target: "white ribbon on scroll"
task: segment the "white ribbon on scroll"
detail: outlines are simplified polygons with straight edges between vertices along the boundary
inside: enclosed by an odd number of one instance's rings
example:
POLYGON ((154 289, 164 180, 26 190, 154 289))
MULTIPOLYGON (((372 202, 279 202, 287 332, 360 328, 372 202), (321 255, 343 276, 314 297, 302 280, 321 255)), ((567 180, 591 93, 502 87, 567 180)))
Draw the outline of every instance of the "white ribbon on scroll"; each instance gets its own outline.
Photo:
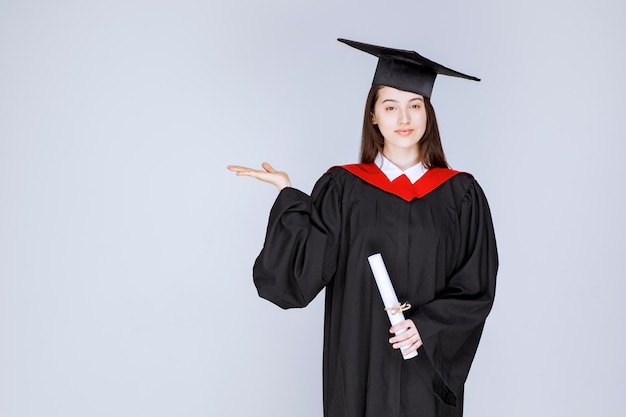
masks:
MULTIPOLYGON (((406 305, 401 305, 398 300, 387 270, 384 264, 381 254, 377 253, 368 257, 368 261, 372 271, 386 311, 392 326, 397 324, 405 320, 403 313, 406 305)), ((417 351, 414 351, 402 357, 405 359, 409 359, 417 356, 417 351)), ((408 346, 400 349, 404 352, 408 347, 408 346)), ((406 330, 403 330, 395 334, 397 335, 402 333, 406 330)))

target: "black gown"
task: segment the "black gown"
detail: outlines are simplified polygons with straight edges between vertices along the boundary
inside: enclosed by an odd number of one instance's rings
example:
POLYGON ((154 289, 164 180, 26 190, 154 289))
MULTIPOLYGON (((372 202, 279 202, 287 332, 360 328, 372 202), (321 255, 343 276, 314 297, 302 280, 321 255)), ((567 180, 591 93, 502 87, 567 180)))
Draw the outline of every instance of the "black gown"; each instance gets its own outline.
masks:
POLYGON ((430 169, 413 185, 404 174, 391 183, 375 164, 359 164, 332 168, 318 180, 310 197, 294 188, 285 188, 279 194, 270 213, 265 244, 254 265, 253 276, 259 295, 283 308, 305 307, 322 289, 326 287, 323 365, 324 417, 421 417, 462 416, 463 388, 488 314, 493 302, 498 261, 495 239, 489 208, 482 189, 471 175, 441 168, 430 169), (404 315, 414 321, 423 341, 416 358, 404 360, 399 350, 393 349, 388 341, 390 323, 367 260, 374 253, 381 252, 399 300, 413 305, 404 315))

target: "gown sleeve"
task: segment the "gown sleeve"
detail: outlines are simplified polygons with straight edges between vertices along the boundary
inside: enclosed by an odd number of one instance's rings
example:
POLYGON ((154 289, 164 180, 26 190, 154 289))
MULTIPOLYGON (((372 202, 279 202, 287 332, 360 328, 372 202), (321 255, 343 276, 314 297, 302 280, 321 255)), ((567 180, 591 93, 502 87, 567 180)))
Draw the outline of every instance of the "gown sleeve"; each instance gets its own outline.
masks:
POLYGON ((468 188, 458 210, 458 219, 460 226, 459 242, 453 272, 448 276, 444 290, 432 301, 416 309, 411 316, 423 341, 422 349, 426 354, 434 370, 431 383, 434 391, 445 403, 454 406, 462 401, 463 387, 476 351, 486 318, 491 309, 495 293, 496 274, 498 265, 498 258, 494 231, 487 201, 479 185, 474 180, 468 188))
POLYGON ((284 309, 307 306, 324 287, 332 280, 336 269, 340 226, 340 193, 331 173, 327 173, 317 181, 311 196, 291 187, 281 190, 271 210, 269 218, 264 246, 256 260, 253 269, 254 282, 260 297, 268 300, 284 309))

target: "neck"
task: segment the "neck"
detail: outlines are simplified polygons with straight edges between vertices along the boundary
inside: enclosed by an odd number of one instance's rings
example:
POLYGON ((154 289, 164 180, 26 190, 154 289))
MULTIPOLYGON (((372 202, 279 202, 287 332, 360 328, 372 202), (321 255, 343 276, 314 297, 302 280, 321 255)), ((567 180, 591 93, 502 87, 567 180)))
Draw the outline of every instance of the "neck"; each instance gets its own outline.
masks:
POLYGON ((416 165, 420 162, 418 151, 416 146, 413 150, 400 149, 396 149, 386 146, 382 152, 385 157, 395 165, 403 171, 404 171, 416 165))

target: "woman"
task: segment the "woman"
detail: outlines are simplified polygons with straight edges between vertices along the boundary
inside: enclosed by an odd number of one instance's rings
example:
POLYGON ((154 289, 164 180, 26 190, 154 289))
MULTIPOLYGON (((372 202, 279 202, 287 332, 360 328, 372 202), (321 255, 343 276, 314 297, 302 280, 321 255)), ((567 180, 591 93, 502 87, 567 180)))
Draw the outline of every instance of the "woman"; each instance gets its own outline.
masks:
POLYGON ((488 205, 481 188, 471 175, 449 169, 442 149, 434 111, 430 99, 435 76, 441 74, 479 80, 444 67, 411 52, 340 39, 344 43, 377 56, 379 61, 365 110, 360 163, 332 168, 319 179, 310 197, 292 187, 287 174, 275 170, 265 162, 261 171, 236 165, 227 167, 238 175, 249 176, 275 185, 280 191, 270 215, 265 245, 254 265, 253 276, 260 296, 284 308, 305 307, 322 289, 326 288, 324 343, 324 415, 330 417, 462 416, 464 384, 479 341, 484 323, 493 303, 497 262, 495 239, 488 205), (381 253, 399 299, 412 305, 404 314, 407 319, 391 327, 367 261, 368 255, 381 253), (400 347, 405 357, 416 350, 419 354, 413 359, 404 360, 400 347))

